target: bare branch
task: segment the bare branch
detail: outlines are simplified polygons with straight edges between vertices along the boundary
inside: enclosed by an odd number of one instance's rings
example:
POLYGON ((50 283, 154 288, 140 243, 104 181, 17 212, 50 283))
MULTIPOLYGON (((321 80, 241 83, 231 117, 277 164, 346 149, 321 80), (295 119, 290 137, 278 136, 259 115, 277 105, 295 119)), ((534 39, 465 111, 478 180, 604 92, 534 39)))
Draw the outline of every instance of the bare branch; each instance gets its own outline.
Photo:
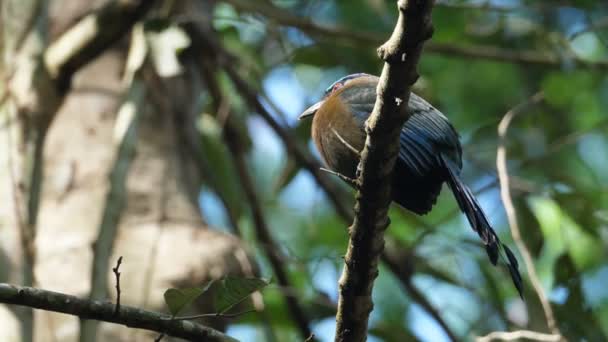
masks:
MULTIPOLYGON (((6 76, 6 83, 3 96, 1 110, 6 113, 6 121, 10 124, 7 131, 9 160, 12 196, 15 202, 15 220, 17 224, 20 243, 20 252, 21 284, 33 287, 36 283, 34 270, 36 259, 35 243, 37 231, 38 216, 41 197, 43 173, 43 150, 45 137, 49 126, 59 106, 61 101, 46 70, 41 67, 41 56, 47 43, 48 4, 44 1, 34 0, 19 1, 15 0, 2 4, 0 24, 2 28, 2 40, 7 39, 3 48, 4 68, 3 82, 6 76)), ((34 324, 33 311, 26 307, 18 312, 23 342, 31 342, 33 338, 34 324)))
POLYGON ((506 332, 493 332, 487 335, 481 337, 477 337, 475 341, 478 342, 489 342, 497 340, 504 341, 518 341, 522 339, 526 339, 531 340, 545 342, 557 342, 561 340, 561 335, 557 334, 546 334, 532 331, 524 330, 518 330, 520 331, 506 332))
POLYGON ((321 171, 326 172, 339 178, 356 189, 359 187, 356 179, 351 178, 344 175, 338 172, 325 168, 320 168, 321 171))
POLYGON ((67 314, 77 316, 83 319, 89 319, 119 324, 135 328, 164 333, 191 341, 204 341, 235 342, 236 340, 220 332, 208 327, 188 321, 181 321, 167 320, 167 315, 128 306, 121 306, 117 315, 114 314, 115 304, 108 301, 93 301, 79 298, 75 296, 28 287, 21 287, 8 284, 0 283, 0 302, 67 314))
POLYGON ((565 65, 571 62, 578 67, 599 70, 608 70, 608 60, 590 61, 573 56, 565 59, 561 56, 559 56, 547 51, 525 50, 513 50, 487 45, 459 45, 446 43, 429 44, 425 51, 435 53, 464 58, 484 59, 530 66, 557 68, 561 68, 565 65))
POLYGON ((544 96, 542 92, 538 92, 527 100, 506 113, 498 125, 498 132, 499 142, 496 162, 500 186, 500 194, 504 205, 513 239, 522 256, 528 272, 529 278, 535 290, 543 308, 549 330, 555 335, 562 336, 556 323, 553 311, 537 274, 532 256, 522 239, 521 232, 517 221, 517 217, 510 193, 509 178, 507 165, 506 136, 509 125, 515 116, 530 106, 543 100, 544 96))
MULTIPOLYGON (((229 122, 226 127, 227 133, 226 141, 232 153, 234 162, 243 188, 248 202, 251 208, 256 236, 266 253, 277 279, 278 284, 283 287, 292 287, 287 271, 284 266, 285 257, 280 254, 280 249, 272 237, 264 216, 263 211, 256 193, 252 177, 249 172, 242 149, 234 138, 230 136, 231 127, 229 122)), ((292 296, 284 296, 285 300, 290 313, 304 338, 311 335, 310 324, 309 320, 296 297, 292 296)))
POLYGON ((345 265, 340 281, 336 331, 335 341, 365 341, 367 336, 367 326, 370 313, 373 307, 371 295, 374 281, 378 274, 378 261, 384 247, 384 231, 389 226, 388 209, 391 199, 391 178, 399 148, 399 136, 403 125, 409 117, 407 106, 410 94, 410 88, 418 78, 416 67, 422 51, 423 44, 432 34, 431 11, 434 1, 413 1, 399 0, 397 4, 399 11, 399 18, 391 37, 378 50, 379 57, 385 61, 378 85, 376 101, 372 112, 366 123, 367 137, 358 169, 358 181, 360 187, 356 197, 355 218, 350 228, 350 237, 345 259, 345 265))
POLYGON ((561 6, 564 6, 576 8, 575 4, 567 0, 555 0, 548 3, 541 2, 535 3, 531 3, 523 5, 519 4, 513 5, 512 4, 506 5, 497 5, 488 0, 483 1, 465 2, 456 2, 449 0, 441 0, 436 3, 436 7, 441 7, 453 9, 468 10, 478 10, 496 12, 506 14, 504 13, 509 13, 521 11, 534 11, 547 12, 551 10, 554 10, 561 6))
MULTIPOLYGON (((110 169, 109 182, 109 189, 106 195, 105 206, 103 210, 97 238, 93 247, 93 258, 90 299, 101 299, 107 296, 107 273, 110 268, 110 260, 123 209, 125 208, 127 195, 126 182, 134 155, 137 142, 137 132, 140 118, 142 114, 145 95, 145 87, 140 80, 134 79, 129 92, 128 99, 119 110, 117 118, 117 127, 116 131, 120 131, 117 151, 114 163, 110 169)), ((96 334, 97 321, 81 321, 80 341, 90 341, 96 334)))
MULTIPOLYGON (((224 127, 224 140, 232 155, 236 170, 247 200, 251 209, 256 237, 265 251, 280 286, 290 288, 292 287, 287 271, 284 266, 285 257, 281 255, 279 247, 272 237, 267 223, 255 188, 254 183, 245 159, 245 153, 239 131, 235 128, 234 118, 231 114, 230 105, 223 95, 217 82, 212 65, 201 63, 200 66, 204 80, 212 93, 215 109, 219 111, 224 111, 225 122, 224 127)), ((310 322, 299 302, 297 297, 291 296, 284 296, 289 312, 304 338, 311 335, 310 322)))
POLYGON ((442 328, 451 340, 455 342, 460 340, 456 334, 452 330, 441 316, 439 312, 429 301, 424 295, 412 282, 412 277, 415 271, 414 266, 415 258, 410 251, 400 251, 401 258, 396 260, 392 258, 382 257, 383 262, 387 265, 392 272, 400 281, 403 287, 407 292, 412 301, 416 302, 419 305, 432 317, 433 317, 442 328))

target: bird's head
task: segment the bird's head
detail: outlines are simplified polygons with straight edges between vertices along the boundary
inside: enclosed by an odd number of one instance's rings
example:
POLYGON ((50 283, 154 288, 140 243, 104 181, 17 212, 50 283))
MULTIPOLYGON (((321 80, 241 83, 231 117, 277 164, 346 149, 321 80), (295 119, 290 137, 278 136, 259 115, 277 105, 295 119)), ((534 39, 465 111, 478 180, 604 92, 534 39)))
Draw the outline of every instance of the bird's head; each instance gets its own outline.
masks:
MULTIPOLYGON (((330 98, 342 94, 347 89, 356 87, 359 84, 368 84, 371 82, 377 82, 377 77, 366 73, 358 73, 345 76, 336 81, 325 90, 323 98, 318 102, 308 108, 298 117, 300 120, 314 115, 325 102, 330 98)), ((348 102, 357 96, 356 92, 355 94, 349 94, 348 98, 341 99, 347 103, 348 102)))

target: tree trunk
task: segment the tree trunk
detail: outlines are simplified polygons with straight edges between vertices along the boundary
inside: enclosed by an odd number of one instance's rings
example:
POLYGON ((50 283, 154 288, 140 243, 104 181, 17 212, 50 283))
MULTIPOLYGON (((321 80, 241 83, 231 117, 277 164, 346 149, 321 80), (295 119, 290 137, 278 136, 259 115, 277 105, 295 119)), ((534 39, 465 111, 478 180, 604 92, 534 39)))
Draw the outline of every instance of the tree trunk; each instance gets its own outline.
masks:
MULTIPOLYGON (((202 181, 193 160, 183 145, 184 127, 195 127, 196 96, 202 89, 186 68, 182 75, 169 79, 156 77, 151 66, 145 65, 141 73, 145 89, 143 112, 138 125, 134 157, 129 167, 124 196, 126 205, 118 211, 119 221, 109 264, 113 267, 119 255, 124 257, 121 269, 121 303, 164 311, 163 293, 167 288, 198 286, 227 274, 252 276, 256 269, 239 240, 232 236, 209 229, 201 216, 197 200, 202 181), (158 106, 163 101, 179 105, 158 106)), ((119 44, 79 72, 72 81, 72 87, 50 127, 44 146, 44 173, 35 244, 35 285, 42 288, 87 297, 91 288, 93 253, 110 188, 109 180, 118 150, 117 131, 121 124, 117 114, 128 89, 122 80, 125 67, 127 44, 119 44)), ((0 280, 20 283, 23 255, 20 251, 19 233, 13 206, 0 207, 1 226, 0 253, 0 280)), ((78 318, 38 310, 35 314, 34 341, 77 341, 79 334, 78 318)), ((120 340, 127 341, 150 340, 150 335, 114 325, 102 324, 96 336, 99 341, 120 340)), ((1 203, 14 204, 12 192, 3 190, 16 188, 7 167, 12 160, 3 157, 0 174, 2 180, 1 203)), ((8 131, 3 127, 0 133, 2 156, 18 156, 20 152, 14 147, 9 151, 6 144, 8 131)), ((109 267, 102 278, 107 295, 115 296, 113 273, 109 267)), ((14 332, 0 329, 0 340, 7 341, 14 332)), ((0 310, 0 319, 6 323, 11 319, 5 310, 0 310)), ((198 312, 213 312, 212 308, 200 306, 198 312)), ((59 10, 63 1, 58 1, 53 4, 59 10)), ((69 13, 59 19, 68 21, 69 13)))

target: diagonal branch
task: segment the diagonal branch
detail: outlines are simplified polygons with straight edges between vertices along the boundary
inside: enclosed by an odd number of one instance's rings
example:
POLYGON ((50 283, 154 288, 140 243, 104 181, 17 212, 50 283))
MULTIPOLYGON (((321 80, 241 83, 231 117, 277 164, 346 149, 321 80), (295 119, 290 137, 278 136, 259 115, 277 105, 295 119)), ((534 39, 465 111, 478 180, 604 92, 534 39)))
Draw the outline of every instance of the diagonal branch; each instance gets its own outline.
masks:
POLYGON ((398 22, 389 40, 377 50, 379 55, 385 62, 378 85, 377 96, 373 111, 366 123, 367 137, 358 169, 359 190, 356 197, 355 218, 350 228, 350 237, 345 259, 345 265, 340 281, 336 334, 335 341, 366 341, 369 315, 373 307, 371 295, 374 281, 378 274, 378 266, 379 258, 384 248, 384 232, 390 221, 387 215, 391 197, 391 178, 399 147, 399 136, 403 125, 409 117, 407 109, 410 93, 410 88, 418 78, 416 67, 422 51, 423 44, 432 34, 431 11, 434 1, 413 1, 399 0, 397 4, 399 11, 398 22))
POLYGON ((544 96, 542 92, 538 92, 525 102, 522 103, 506 113, 498 125, 498 132, 499 142, 496 160, 498 175, 500 183, 500 192, 507 216, 508 221, 513 239, 522 255, 530 280, 541 303, 546 319, 548 328, 554 335, 561 336, 560 330, 557 325, 553 311, 537 274, 531 254, 522 239, 517 217, 510 193, 508 169, 507 168, 506 135, 510 124, 514 117, 528 107, 543 100, 544 96))
MULTIPOLYGON (((224 128, 224 139, 231 153, 236 170, 247 201, 251 209, 256 237, 262 248, 266 253, 279 285, 284 288, 293 288, 293 286, 284 265, 285 257, 281 254, 280 249, 271 234, 255 189, 254 183, 245 159, 245 155, 242 142, 238 131, 234 126, 234 117, 229 114, 230 110, 229 108, 224 128)), ((310 321, 299 302, 297 296, 286 295, 284 297, 289 311, 303 338, 306 338, 311 335, 310 325, 310 321)), ((208 69, 202 74, 208 87, 213 94, 214 105, 218 111, 222 106, 222 102, 226 101, 214 76, 213 71, 206 68, 211 66, 202 64, 200 69, 208 69)))
MULTIPOLYGON (((293 286, 284 265, 285 258, 281 253, 279 247, 271 235, 258 198, 254 186, 242 149, 237 143, 234 138, 227 137, 226 141, 232 153, 234 161, 247 201, 251 207, 256 237, 266 253, 278 282, 281 287, 288 288, 293 288, 293 286)), ((287 295, 283 297, 287 303, 287 307, 303 338, 306 338, 311 335, 310 324, 309 320, 307 316, 299 302, 297 297, 287 295)), ((229 131, 229 125, 225 128, 229 131)))
MULTIPOLYGON (((116 130, 120 133, 116 156, 109 175, 109 188, 107 192, 97 237, 93 246, 93 261, 92 265, 90 299, 102 299, 106 297, 108 292, 107 273, 110 269, 110 259, 120 224, 121 217, 127 203, 127 180, 132 163, 135 156, 138 137, 138 126, 143 113, 146 94, 146 88, 142 81, 134 78, 126 100, 119 110, 117 117, 117 126, 116 130)), ((93 321, 81 320, 80 341, 90 341, 96 336, 97 322, 93 321)))
POLYGON ((129 306, 121 305, 116 315, 115 312, 115 304, 108 301, 92 301, 65 294, 29 287, 23 287, 0 283, 0 302, 3 303, 23 306, 77 316, 83 319, 88 319, 102 321, 124 325, 129 327, 164 333, 176 337, 199 342, 209 341, 226 342, 235 342, 236 340, 214 329, 188 321, 179 321, 166 319, 170 316, 129 306))
POLYGON ((382 257, 382 260, 399 280, 411 299, 423 308, 429 315, 435 319, 437 323, 441 326, 451 341, 455 342, 460 340, 456 334, 450 328, 439 312, 417 287, 413 284, 412 279, 415 271, 414 266, 415 258, 410 251, 399 251, 402 253, 396 253, 402 257, 396 263, 393 258, 382 257))

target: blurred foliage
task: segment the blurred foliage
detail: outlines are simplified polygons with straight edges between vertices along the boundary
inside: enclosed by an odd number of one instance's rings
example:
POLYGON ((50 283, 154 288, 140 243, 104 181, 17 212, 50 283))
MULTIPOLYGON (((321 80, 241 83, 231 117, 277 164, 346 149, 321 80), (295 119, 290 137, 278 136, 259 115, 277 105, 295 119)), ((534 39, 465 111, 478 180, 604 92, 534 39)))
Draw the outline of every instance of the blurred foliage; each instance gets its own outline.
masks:
MULTIPOLYGON (((608 79, 606 72, 572 62, 578 57, 588 61, 608 60, 608 7, 602 1, 445 1, 439 1, 433 13, 435 32, 432 41, 464 47, 473 46, 499 47, 513 52, 530 50, 560 58, 558 66, 527 65, 427 51, 423 54, 416 91, 444 112, 461 134, 465 161, 463 176, 477 194, 496 230, 509 245, 513 245, 498 192, 495 164, 497 141, 496 126, 505 113, 537 92, 544 91, 545 101, 518 115, 510 127, 507 142, 509 165, 519 222, 544 286, 556 311, 559 327, 571 340, 608 341, 608 140, 608 79)), ((223 45, 239 57, 238 70, 259 91, 262 102, 302 146, 308 146, 316 154, 309 141, 310 122, 296 122, 296 115, 321 97, 322 91, 338 77, 355 72, 379 73, 381 66, 371 42, 279 25, 285 20, 254 11, 271 5, 297 19, 350 33, 363 32, 387 39, 396 19, 395 1, 369 0, 302 1, 298 0, 249 0, 250 11, 230 5, 235 1, 218 1, 212 23, 223 45)), ((328 340, 333 337, 333 308, 346 240, 346 223, 338 217, 326 197, 306 171, 301 170, 277 136, 251 110, 223 74, 220 83, 238 119, 248 118, 249 160, 263 207, 273 234, 286 257, 285 262, 294 289, 269 288, 264 292, 266 319, 247 317, 235 322, 244 336, 271 336, 263 333, 269 323, 277 340, 293 340, 298 333, 282 298, 285 291, 298 297, 312 320, 317 339, 328 340)), ((519 301, 506 272, 489 264, 483 250, 448 191, 444 190, 433 212, 421 218, 393 207, 388 235, 400 244, 398 248, 411 252, 414 271, 412 281, 460 339, 467 340, 494 330, 530 329, 547 332, 543 312, 530 284, 526 283, 526 303, 519 301)), ((375 305, 369 332, 380 341, 418 340, 435 341, 447 339, 435 320, 416 302, 386 268, 382 268, 374 290, 375 305)), ((221 193, 238 214, 243 237, 256 247, 250 219, 227 150, 221 139, 221 125, 207 113, 200 119, 203 146, 220 184, 209 184, 209 189, 221 193)), ((259 252, 263 276, 272 276, 272 269, 259 252)), ((214 220, 212 208, 204 208, 210 222, 224 223, 214 220)))

